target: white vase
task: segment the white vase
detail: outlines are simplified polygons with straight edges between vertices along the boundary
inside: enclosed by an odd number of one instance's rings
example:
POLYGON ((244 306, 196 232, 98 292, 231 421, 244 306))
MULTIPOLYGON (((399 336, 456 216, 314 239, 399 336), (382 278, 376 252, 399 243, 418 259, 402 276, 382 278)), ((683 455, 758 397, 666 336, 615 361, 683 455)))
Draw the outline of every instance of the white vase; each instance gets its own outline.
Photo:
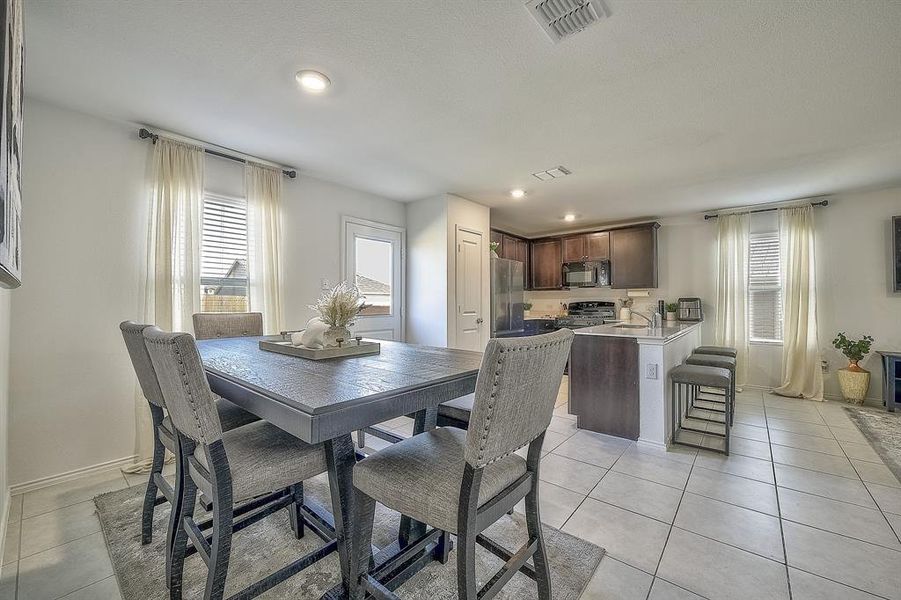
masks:
POLYGON ((673 322, 677 320, 676 313, 674 312, 667 312, 666 315, 666 320, 669 321, 673 321, 673 322))
POLYGON ((331 327, 325 332, 324 337, 325 347, 338 347, 339 345, 338 340, 341 339, 341 345, 348 343, 352 338, 351 332, 345 327, 331 327))

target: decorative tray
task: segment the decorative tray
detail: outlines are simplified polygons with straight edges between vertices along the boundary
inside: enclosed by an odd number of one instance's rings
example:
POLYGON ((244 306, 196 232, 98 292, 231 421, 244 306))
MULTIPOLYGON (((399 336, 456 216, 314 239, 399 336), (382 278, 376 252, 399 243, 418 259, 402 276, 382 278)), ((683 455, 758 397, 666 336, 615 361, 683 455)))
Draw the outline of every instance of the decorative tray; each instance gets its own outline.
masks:
POLYGON ((289 341, 259 340, 259 346, 261 350, 285 354, 313 360, 318 360, 374 354, 380 353, 380 343, 371 341, 363 340, 358 343, 354 342, 344 344, 340 347, 331 347, 319 349, 312 349, 294 345, 289 341))

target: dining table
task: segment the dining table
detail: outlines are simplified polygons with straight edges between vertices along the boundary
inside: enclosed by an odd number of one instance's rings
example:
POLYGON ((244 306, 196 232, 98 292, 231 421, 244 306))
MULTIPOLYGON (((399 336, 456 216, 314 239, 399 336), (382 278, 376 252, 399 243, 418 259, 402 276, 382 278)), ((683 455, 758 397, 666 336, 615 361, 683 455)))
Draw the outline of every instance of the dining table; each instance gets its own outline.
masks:
MULTIPOLYGON (((214 393, 309 444, 323 444, 326 454, 331 505, 331 514, 313 514, 335 531, 342 581, 322 597, 332 599, 347 597, 351 573, 351 532, 355 530, 353 503, 353 468, 359 456, 353 442, 353 434, 399 416, 413 416, 415 436, 436 426, 438 404, 474 392, 482 354, 478 352, 379 340, 380 352, 376 354, 317 360, 267 351, 260 348, 260 340, 281 340, 281 336, 207 339, 196 342, 211 389, 214 393)), ((429 547, 425 524, 402 518, 397 541, 387 548, 373 549, 376 567, 400 556, 416 551, 416 558, 389 573, 383 569, 386 585, 396 588, 431 560, 439 557, 434 544, 429 547)), ((447 547, 441 550, 446 561, 447 547)))

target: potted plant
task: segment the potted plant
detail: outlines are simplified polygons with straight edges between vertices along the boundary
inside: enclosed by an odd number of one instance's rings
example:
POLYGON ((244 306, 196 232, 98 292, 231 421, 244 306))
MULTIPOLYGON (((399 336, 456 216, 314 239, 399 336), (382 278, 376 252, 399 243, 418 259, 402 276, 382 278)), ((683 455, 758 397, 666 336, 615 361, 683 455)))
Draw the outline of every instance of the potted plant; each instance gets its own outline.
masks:
POLYGON ((666 303, 665 307, 666 311, 666 317, 665 317, 667 321, 676 321, 677 319, 676 313, 678 309, 678 303, 666 303))
POLYGON ((311 308, 319 313, 319 319, 329 327, 324 333, 324 347, 338 347, 338 340, 347 341, 352 337, 350 332, 347 328, 367 305, 364 303, 365 298, 356 286, 343 282, 329 290, 325 291, 311 308))
POLYGON ((491 258, 499 258, 498 251, 500 246, 500 242, 493 241, 489 243, 490 253, 491 258))
POLYGON ((858 365, 870 351, 874 338, 866 334, 859 340, 854 340, 847 338, 844 332, 839 332, 832 342, 833 346, 844 354, 849 359, 849 365, 837 371, 837 375, 843 396, 847 401, 856 404, 862 404, 868 390, 870 378, 870 373, 858 365))

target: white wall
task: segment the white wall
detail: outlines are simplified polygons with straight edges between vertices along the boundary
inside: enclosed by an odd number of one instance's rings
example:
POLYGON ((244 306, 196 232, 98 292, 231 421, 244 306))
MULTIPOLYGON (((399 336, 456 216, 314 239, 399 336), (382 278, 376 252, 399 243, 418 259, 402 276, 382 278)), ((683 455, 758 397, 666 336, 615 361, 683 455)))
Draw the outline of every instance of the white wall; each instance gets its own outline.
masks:
POLYGON ((8 513, 9 509, 8 446, 9 418, 8 420, 9 390, 10 300, 12 291, 0 290, 0 554, 2 554, 8 522, 8 513))
POLYGON ((411 343, 452 347, 456 347, 456 243, 457 229, 462 228, 482 234, 485 257, 482 270, 482 308, 485 313, 481 344, 486 345, 490 334, 488 314, 490 294, 488 251, 490 220, 490 210, 486 207, 452 194, 436 196, 407 204, 408 254, 407 272, 408 292, 407 337, 411 343))
MULTIPOLYGON (((875 338, 874 349, 901 349, 901 294, 891 292, 891 216, 901 214, 901 187, 829 197, 829 207, 815 209, 817 240, 818 325, 821 351, 829 366, 825 376, 825 394, 832 399, 841 397, 834 370, 847 365, 846 359, 830 345, 838 330, 854 337, 870 334, 875 338)), ((635 309, 646 311, 660 298, 673 301, 680 296, 700 296, 704 302, 705 318, 704 341, 712 342, 715 313, 713 303, 715 292, 716 222, 704 221, 702 214, 661 220, 659 235, 660 284, 648 300, 636 298, 635 309)), ((777 344, 751 344, 749 384, 773 388, 781 383, 782 346, 777 344)), ((590 290, 527 292, 526 299, 534 303, 533 312, 556 309, 560 302, 581 299, 618 299, 625 296, 625 290, 590 290)), ((881 368, 879 356, 874 353, 860 364, 873 372, 868 396, 872 403, 881 400, 881 368)), ((756 231, 778 229, 775 213, 765 213, 753 217, 752 228, 756 231)))
POLYGON ((409 203, 406 207, 408 257, 407 262, 407 308, 406 331, 408 342, 441 347, 448 346, 448 280, 446 266, 448 262, 447 232, 448 228, 448 206, 444 195, 409 203))
MULTIPOLYGON (((26 98, 23 234, 25 286, 12 293, 10 384, 10 483, 20 484, 134 455, 134 377, 117 325, 123 319, 138 319, 145 253, 147 218, 146 171, 151 145, 137 138, 135 126, 81 114, 26 98)), ((344 214, 404 226, 406 212, 400 203, 300 175, 297 180, 285 180, 283 196, 285 239, 283 247, 286 325, 301 326, 311 314, 306 307, 318 297, 320 278, 338 281, 340 216, 344 214)), ((220 160, 208 161, 207 183, 219 193, 242 193, 241 164, 220 160)))

